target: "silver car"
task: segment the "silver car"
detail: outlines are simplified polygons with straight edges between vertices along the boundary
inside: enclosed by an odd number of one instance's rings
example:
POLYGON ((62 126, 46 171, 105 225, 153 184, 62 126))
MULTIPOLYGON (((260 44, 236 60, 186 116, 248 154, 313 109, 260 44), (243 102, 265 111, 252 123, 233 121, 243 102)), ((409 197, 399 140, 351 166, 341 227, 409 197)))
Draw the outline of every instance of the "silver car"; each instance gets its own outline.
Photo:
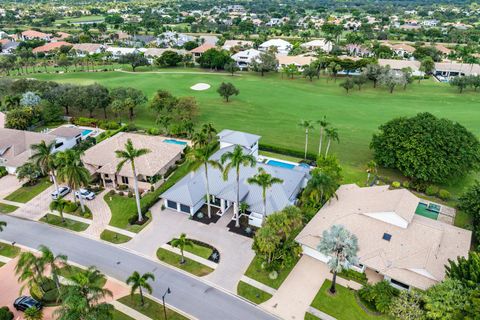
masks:
POLYGON ((76 199, 77 198, 82 197, 84 199, 89 200, 93 200, 95 198, 95 194, 92 192, 86 189, 80 189, 80 190, 75 192, 76 199))
POLYGON ((56 189, 51 195, 53 200, 57 200, 64 197, 66 195, 71 191, 69 187, 65 186, 62 186, 58 188, 58 193, 56 189))

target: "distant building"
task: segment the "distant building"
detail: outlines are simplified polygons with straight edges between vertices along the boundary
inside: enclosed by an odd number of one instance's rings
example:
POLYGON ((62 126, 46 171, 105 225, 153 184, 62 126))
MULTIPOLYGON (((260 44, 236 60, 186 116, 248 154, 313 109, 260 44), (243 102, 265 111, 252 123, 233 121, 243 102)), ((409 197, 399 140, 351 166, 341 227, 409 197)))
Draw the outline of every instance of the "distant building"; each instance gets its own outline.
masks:
POLYGON ((248 69, 251 65, 252 62, 257 58, 258 58, 261 53, 261 52, 255 49, 248 49, 234 54, 231 58, 236 62, 238 67, 242 70, 248 69))
POLYGON ((292 47, 292 45, 288 42, 282 39, 271 39, 261 44, 258 49, 263 52, 265 52, 271 49, 272 48, 274 48, 278 54, 286 55, 291 51, 292 47))
POLYGON ((321 50, 324 52, 329 53, 332 49, 333 46, 331 41, 328 41, 324 39, 316 39, 305 43, 302 43, 300 46, 305 49, 310 50, 321 50))

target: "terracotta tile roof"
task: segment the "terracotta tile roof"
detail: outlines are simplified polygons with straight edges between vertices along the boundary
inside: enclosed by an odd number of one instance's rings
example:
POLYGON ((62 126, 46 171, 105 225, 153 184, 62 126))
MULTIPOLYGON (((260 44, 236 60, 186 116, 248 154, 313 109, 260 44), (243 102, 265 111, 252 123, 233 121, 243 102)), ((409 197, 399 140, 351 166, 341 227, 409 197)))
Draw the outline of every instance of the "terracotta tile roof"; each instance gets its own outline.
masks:
POLYGON ((61 41, 56 42, 48 43, 44 45, 33 49, 32 51, 33 53, 44 52, 49 52, 56 49, 61 47, 62 46, 71 46, 71 44, 67 42, 61 41))
POLYGON ((22 31, 22 36, 28 37, 31 38, 45 38, 51 36, 51 34, 49 34, 41 32, 34 30, 27 30, 23 32, 22 31))
POLYGON ((210 49, 215 48, 215 45, 210 44, 206 43, 199 46, 200 47, 195 48, 189 52, 193 53, 203 53, 210 49))

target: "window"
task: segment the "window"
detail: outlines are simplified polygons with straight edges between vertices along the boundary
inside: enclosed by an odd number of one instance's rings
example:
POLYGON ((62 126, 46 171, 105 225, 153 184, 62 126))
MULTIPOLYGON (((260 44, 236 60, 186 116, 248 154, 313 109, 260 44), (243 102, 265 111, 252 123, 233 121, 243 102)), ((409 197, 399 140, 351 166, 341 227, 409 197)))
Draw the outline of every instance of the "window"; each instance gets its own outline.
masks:
POLYGON ((384 232, 382 239, 388 241, 390 241, 392 236, 391 234, 385 233, 384 232))
POLYGON ((169 200, 167 200, 167 207, 177 210, 177 203, 173 201, 169 200))
POLYGON ((407 285, 394 279, 390 279, 390 282, 395 285, 396 285, 405 289, 409 289, 409 285, 407 285))
POLYGON ((121 179, 122 183, 124 184, 128 184, 129 182, 129 181, 128 177, 126 177, 122 176, 121 179))
POLYGON ((185 205, 181 204, 180 205, 180 211, 187 213, 190 213, 190 206, 185 205))

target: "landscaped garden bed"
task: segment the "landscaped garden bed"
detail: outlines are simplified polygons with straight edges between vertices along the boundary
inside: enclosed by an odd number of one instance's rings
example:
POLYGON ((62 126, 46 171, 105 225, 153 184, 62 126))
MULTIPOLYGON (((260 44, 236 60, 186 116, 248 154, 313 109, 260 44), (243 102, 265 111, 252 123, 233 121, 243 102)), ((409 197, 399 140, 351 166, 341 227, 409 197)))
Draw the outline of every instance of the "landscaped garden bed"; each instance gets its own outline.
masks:
POLYGON ((11 258, 15 258, 20 253, 21 249, 18 247, 2 242, 0 242, 0 255, 6 257, 11 258))
POLYGON ((248 220, 248 216, 244 215, 240 216, 240 227, 235 227, 236 221, 234 220, 230 221, 227 225, 228 230, 233 233, 251 238, 253 238, 254 237, 256 228, 249 225, 248 220))
POLYGON ((0 214, 6 214, 14 212, 19 207, 11 205, 2 203, 0 203, 0 214))
POLYGON ((100 237, 102 240, 107 241, 112 243, 117 244, 125 243, 131 240, 132 238, 128 236, 109 230, 105 230, 101 233, 100 237))
MULTIPOLYGON (((186 251, 193 254, 216 263, 219 263, 220 259, 220 254, 216 248, 206 243, 193 239, 188 239, 192 242, 192 246, 185 246, 184 251, 186 251)), ((167 243, 171 246, 171 241, 167 243)))
POLYGON ((185 258, 185 263, 181 264, 181 255, 175 253, 163 248, 159 248, 157 251, 157 256, 159 260, 190 273, 200 277, 208 274, 214 271, 213 269, 207 266, 200 263, 187 258, 185 258))
POLYGON ((218 215, 214 212, 217 212, 218 208, 214 207, 211 208, 211 218, 208 217, 208 209, 206 205, 204 205, 200 210, 200 211, 191 216, 191 219, 195 221, 200 222, 207 225, 211 223, 215 223, 222 217, 218 215))
POLYGON ((48 178, 41 178, 36 184, 32 185, 24 185, 6 197, 5 196, 5 200, 22 203, 27 203, 45 190, 52 185, 48 178))
POLYGON ((253 286, 249 285, 249 284, 242 281, 241 280, 238 284, 237 289, 237 294, 252 302, 256 304, 260 304, 268 300, 272 297, 272 295, 253 286))
POLYGON ((49 213, 47 214, 39 220, 41 221, 52 225, 53 225, 64 228, 74 231, 79 232, 86 230, 89 226, 89 224, 65 218, 63 222, 60 216, 49 213))
POLYGON ((145 303, 142 307, 139 293, 132 296, 128 295, 119 299, 118 302, 119 302, 139 312, 153 320, 187 320, 189 319, 180 314, 172 310, 167 307, 166 310, 167 315, 167 319, 165 319, 163 305, 151 299, 144 297, 145 303))

